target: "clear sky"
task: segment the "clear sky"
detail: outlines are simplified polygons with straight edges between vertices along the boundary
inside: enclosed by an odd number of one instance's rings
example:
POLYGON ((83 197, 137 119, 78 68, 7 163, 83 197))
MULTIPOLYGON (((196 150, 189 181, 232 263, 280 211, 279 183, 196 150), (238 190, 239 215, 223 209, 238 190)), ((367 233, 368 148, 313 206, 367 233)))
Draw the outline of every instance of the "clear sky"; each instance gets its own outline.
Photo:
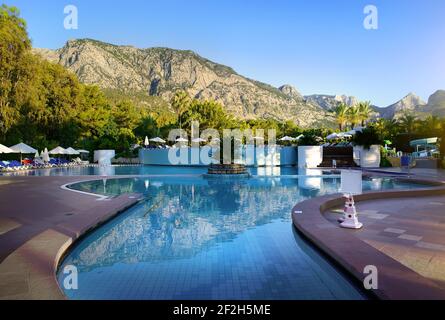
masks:
POLYGON ((380 106, 386 106, 398 100, 408 93, 413 92, 425 99, 437 89, 445 89, 445 0, 437 0, 259 0, 129 0, 123 1, 87 0, 5 0, 5 4, 17 6, 28 23, 29 33, 35 47, 56 48, 63 46, 66 41, 73 38, 91 38, 116 44, 127 44, 142 48, 158 46, 192 50, 209 59, 232 67, 242 75, 277 86, 288 83, 294 86, 303 94, 343 94, 352 95, 380 106), (64 15, 63 10, 67 4, 77 5, 79 15, 78 30, 65 30, 63 26, 64 15), (378 30, 367 30, 363 27, 364 7, 370 3, 378 8, 378 30))

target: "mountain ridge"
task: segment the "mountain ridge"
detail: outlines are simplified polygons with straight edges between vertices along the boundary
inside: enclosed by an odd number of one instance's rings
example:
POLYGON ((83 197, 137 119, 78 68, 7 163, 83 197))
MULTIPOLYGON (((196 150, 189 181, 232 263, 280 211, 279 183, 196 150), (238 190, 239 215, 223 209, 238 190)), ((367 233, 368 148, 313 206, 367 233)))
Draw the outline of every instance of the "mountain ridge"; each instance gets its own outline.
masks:
MULTIPOLYGON (((177 90, 185 90, 193 97, 200 99, 213 99, 222 103, 228 112, 242 119, 263 118, 271 118, 279 120, 291 120, 303 127, 326 125, 333 126, 335 108, 341 103, 351 106, 359 102, 356 97, 345 95, 328 95, 322 94, 302 95, 294 86, 287 84, 277 87, 240 75, 231 67, 211 61, 190 50, 180 50, 163 47, 139 48, 129 45, 116 45, 92 39, 75 39, 69 41, 61 48, 55 50, 33 48, 34 52, 46 59, 60 64, 77 75, 82 82, 97 85, 104 89, 128 93, 145 93, 150 96, 162 98, 168 102, 177 90)), ((423 118, 429 113, 440 116, 445 116, 445 90, 437 90, 426 102, 412 92, 398 101, 386 107, 373 106, 374 117, 391 118, 400 118, 403 114, 411 113, 423 118)))
POLYGON ((45 49, 34 49, 34 52, 49 60, 60 64, 77 75, 82 83, 95 84, 104 89, 141 92, 146 92, 151 96, 159 96, 169 101, 177 90, 185 90, 193 97, 200 99, 213 99, 222 103, 228 112, 242 119, 259 118, 271 118, 279 120, 292 120, 301 126, 306 127, 333 123, 333 116, 317 105, 306 101, 296 90, 284 91, 267 84, 240 75, 230 67, 209 60, 190 50, 179 50, 161 47, 140 49, 132 46, 121 46, 90 39, 69 40, 64 47, 55 50, 45 49))

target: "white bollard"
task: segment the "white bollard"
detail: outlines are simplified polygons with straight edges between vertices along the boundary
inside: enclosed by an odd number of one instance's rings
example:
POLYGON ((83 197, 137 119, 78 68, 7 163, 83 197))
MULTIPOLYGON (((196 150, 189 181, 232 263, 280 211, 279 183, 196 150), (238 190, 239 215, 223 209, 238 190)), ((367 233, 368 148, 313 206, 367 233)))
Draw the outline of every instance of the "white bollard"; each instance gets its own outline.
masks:
POLYGON ((346 197, 343 220, 340 224, 340 226, 344 228, 355 229, 359 229, 363 227, 363 224, 358 221, 358 218, 355 206, 355 203, 352 195, 350 195, 346 197))

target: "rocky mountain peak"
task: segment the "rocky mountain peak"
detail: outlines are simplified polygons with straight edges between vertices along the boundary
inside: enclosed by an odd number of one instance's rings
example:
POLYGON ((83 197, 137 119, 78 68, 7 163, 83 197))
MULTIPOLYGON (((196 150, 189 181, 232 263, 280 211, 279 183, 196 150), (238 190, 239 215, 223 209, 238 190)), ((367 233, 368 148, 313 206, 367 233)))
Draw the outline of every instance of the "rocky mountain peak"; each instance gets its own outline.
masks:
POLYGON ((327 95, 315 94, 313 95, 304 96, 307 102, 312 103, 318 105, 325 110, 330 111, 334 110, 341 102, 349 106, 352 106, 358 103, 358 99, 352 96, 342 95, 327 95))
POLYGON ((430 96, 428 100, 428 105, 436 105, 440 106, 444 104, 445 102, 445 90, 438 90, 430 96))
POLYGON ((185 90, 193 97, 205 99, 213 99, 222 103, 228 112, 242 118, 271 118, 279 120, 292 120, 304 127, 333 123, 333 117, 325 112, 319 105, 306 102, 301 96, 296 89, 288 85, 277 88, 239 75, 231 68, 209 60, 189 50, 178 50, 167 48, 151 48, 141 49, 130 46, 121 46, 90 39, 75 39, 67 42, 65 46, 57 50, 35 49, 35 52, 49 60, 60 64, 76 74, 83 83, 94 84, 108 90, 118 90, 127 93, 143 92, 152 96, 159 96, 169 101, 177 90, 185 90))
POLYGON ((414 93, 412 92, 411 92, 397 102, 396 101, 396 105, 397 105, 408 108, 426 104, 421 98, 414 93))
POLYGON ((415 113, 420 111, 426 104, 421 98, 414 93, 410 92, 400 100, 389 106, 384 108, 380 108, 378 111, 381 117, 389 119, 394 118, 398 118, 407 113, 415 113))
POLYGON ((296 88, 288 84, 286 84, 281 86, 277 89, 279 90, 284 94, 292 98, 300 99, 304 98, 302 96, 296 88))

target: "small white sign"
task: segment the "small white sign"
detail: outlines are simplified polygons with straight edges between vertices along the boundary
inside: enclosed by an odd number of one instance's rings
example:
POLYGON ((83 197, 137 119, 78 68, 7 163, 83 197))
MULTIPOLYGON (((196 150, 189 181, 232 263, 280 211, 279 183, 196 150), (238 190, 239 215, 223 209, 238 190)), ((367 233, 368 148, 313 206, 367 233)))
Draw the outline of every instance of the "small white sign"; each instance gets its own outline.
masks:
POLYGON ((341 187, 340 192, 353 195, 360 194, 362 193, 362 172, 358 170, 342 170, 341 173, 341 187))

